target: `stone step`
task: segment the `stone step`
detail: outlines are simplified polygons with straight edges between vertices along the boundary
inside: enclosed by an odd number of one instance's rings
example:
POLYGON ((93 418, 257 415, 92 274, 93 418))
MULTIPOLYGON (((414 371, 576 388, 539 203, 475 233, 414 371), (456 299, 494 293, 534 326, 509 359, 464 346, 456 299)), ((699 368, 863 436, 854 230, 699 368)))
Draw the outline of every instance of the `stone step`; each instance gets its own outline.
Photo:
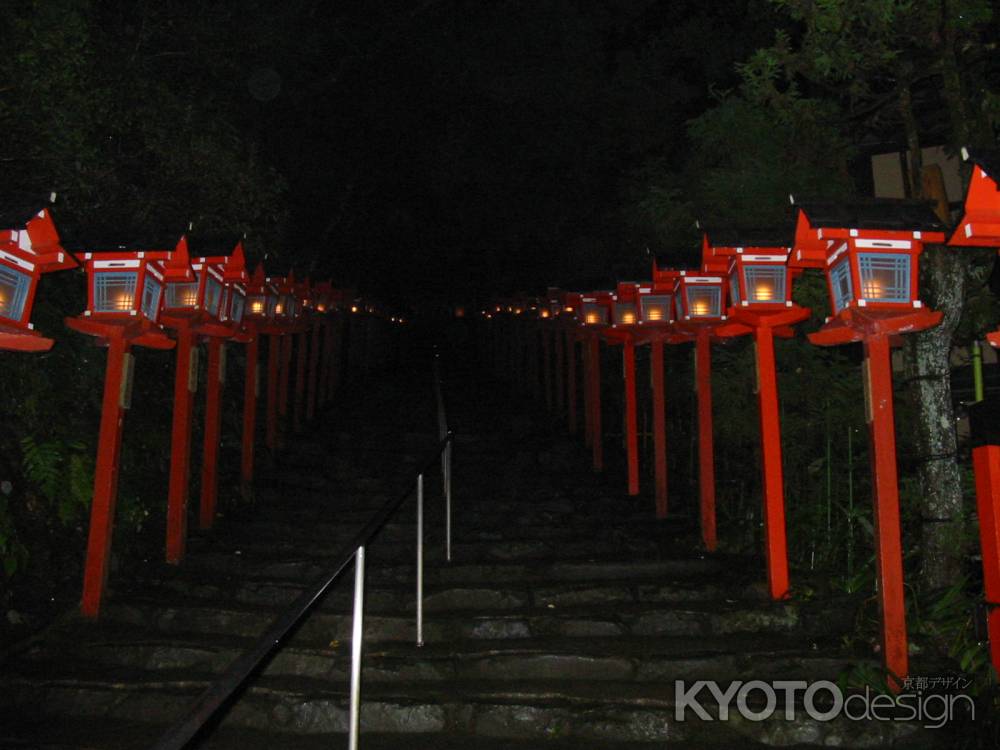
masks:
MULTIPOLYGON (((477 737, 520 739, 560 738, 598 742, 698 742, 711 747, 743 747, 747 740, 779 745, 807 742, 816 745, 883 747, 906 741, 916 747, 932 730, 923 730, 914 722, 854 722, 840 716, 829 721, 814 721, 799 708, 795 721, 784 720, 781 713, 767 722, 754 721, 731 712, 727 721, 703 721, 689 710, 684 721, 676 718, 675 685, 616 681, 562 683, 540 680, 522 680, 514 684, 485 681, 399 684, 373 683, 364 688, 361 731, 410 734, 459 733, 477 737)), ((146 675, 136 671, 126 679, 64 678, 43 682, 8 680, 12 692, 1 699, 0 721, 24 714, 162 723, 183 715, 195 696, 208 686, 210 677, 199 673, 176 676, 162 673, 146 675)), ((261 676, 224 716, 220 727, 308 735, 345 733, 347 725, 346 688, 326 679, 261 676)), ((751 696, 750 708, 762 708, 751 696)))
MULTIPOLYGON (((638 583, 690 584, 720 583, 724 585, 745 586, 746 560, 741 568, 733 568, 720 558, 679 558, 652 560, 624 558, 596 560, 586 556, 555 561, 453 562, 449 564, 439 564, 441 550, 428 550, 425 571, 425 584, 476 584, 484 581, 529 582, 540 585, 574 582, 587 583, 622 580, 638 583)), ((326 572, 327 567, 314 560, 291 559, 283 561, 255 560, 244 554, 202 553, 188 557, 181 568, 161 567, 163 573, 181 573, 195 580, 218 576, 250 581, 313 581, 326 572)), ((366 574, 370 583, 394 582, 404 585, 414 582, 415 566, 408 560, 379 563, 368 558, 366 574)))
MULTIPOLYGON (((757 587, 734 583, 727 585, 698 581, 684 581, 672 583, 644 583, 640 580, 614 580, 591 582, 536 582, 498 586, 479 585, 451 586, 435 580, 425 570, 424 607, 426 611, 474 609, 480 611, 508 610, 527 607, 570 606, 614 606, 618 604, 729 601, 766 602, 763 585, 757 587)), ((251 606, 279 607, 290 604, 306 589, 306 585, 291 581, 250 580, 238 578, 208 583, 179 575, 143 586, 142 597, 144 601, 165 601, 179 596, 185 599, 251 606)), ((387 611, 413 601, 415 582, 412 578, 404 583, 372 576, 366 587, 365 600, 368 611, 387 611)), ((337 586, 327 594, 318 606, 323 611, 343 611, 350 607, 353 594, 351 587, 337 586)))
MULTIPOLYGON (((472 641, 458 644, 430 643, 418 648, 414 643, 381 643, 365 649, 364 684, 374 682, 476 680, 630 680, 638 682, 670 682, 674 680, 834 679, 859 658, 841 653, 837 641, 784 636, 767 639, 757 634, 739 634, 722 637, 676 636, 670 638, 590 639, 527 639, 520 641, 472 641)), ((72 672, 110 677, 116 669, 177 670, 218 674, 253 645, 253 639, 178 633, 171 638, 153 637, 145 630, 119 628, 113 637, 76 642, 72 672)), ((289 675, 348 680, 350 665, 349 642, 332 641, 323 648, 292 646, 279 649, 261 673, 274 676, 289 675)), ((25 678, 50 680, 68 677, 64 661, 53 662, 45 650, 35 648, 7 665, 7 673, 25 678)))
MULTIPOLYGON (((453 641, 460 639, 516 639, 544 637, 719 635, 760 632, 777 633, 821 634, 849 632, 847 620, 815 615, 789 603, 727 604, 689 602, 674 604, 668 603, 616 604, 612 609, 589 606, 564 606, 526 607, 484 613, 479 609, 432 611, 425 613, 425 639, 432 642, 453 641)), ((107 623, 146 627, 152 633, 198 632, 255 636, 280 614, 281 609, 207 606, 203 603, 111 602, 101 615, 107 623)), ((365 616, 365 641, 408 641, 414 638, 415 605, 412 599, 405 607, 365 616)), ((324 645, 333 640, 346 640, 351 630, 350 613, 313 612, 292 639, 297 644, 324 645)))
MULTIPOLYGON (((3 747, 39 750, 132 750, 153 745, 167 729, 168 725, 121 720, 96 722, 88 718, 60 717, 59 722, 41 717, 13 726, 9 724, 0 729, 0 743, 3 747)), ((539 739, 515 739, 440 732, 423 734, 379 733, 364 731, 361 737, 361 745, 366 750, 466 750, 473 747, 478 750, 651 750, 651 744, 643 742, 617 742, 610 740, 589 741, 578 737, 547 737, 539 739)), ((204 750, 329 750, 344 745, 345 739, 340 735, 333 744, 329 734, 299 734, 245 729, 238 727, 227 726, 214 731, 208 738, 201 738, 191 746, 204 750)), ((671 742, 668 746, 673 750, 705 750, 702 742, 671 742)), ((741 737, 739 747, 748 749, 768 747, 741 737)))

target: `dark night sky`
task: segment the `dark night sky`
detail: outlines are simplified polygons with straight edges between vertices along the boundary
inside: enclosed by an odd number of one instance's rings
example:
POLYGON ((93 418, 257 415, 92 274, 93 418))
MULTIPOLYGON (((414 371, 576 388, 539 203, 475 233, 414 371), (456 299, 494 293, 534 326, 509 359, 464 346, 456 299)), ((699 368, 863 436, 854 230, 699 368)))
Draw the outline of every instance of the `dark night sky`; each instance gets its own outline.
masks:
POLYGON ((428 0, 422 2, 337 3, 327 10, 310 6, 283 33, 301 35, 301 44, 286 45, 271 59, 248 60, 245 122, 290 183, 295 207, 294 255, 315 259, 314 271, 386 296, 417 301, 540 287, 645 267, 645 249, 622 220, 628 176, 651 162, 673 163, 684 150, 684 122, 710 105, 710 89, 734 85, 733 63, 774 38, 765 2, 738 0, 710 4, 641 0, 601 3, 594 0, 479 2, 428 0), (272 70, 281 78, 281 91, 274 94, 272 70))

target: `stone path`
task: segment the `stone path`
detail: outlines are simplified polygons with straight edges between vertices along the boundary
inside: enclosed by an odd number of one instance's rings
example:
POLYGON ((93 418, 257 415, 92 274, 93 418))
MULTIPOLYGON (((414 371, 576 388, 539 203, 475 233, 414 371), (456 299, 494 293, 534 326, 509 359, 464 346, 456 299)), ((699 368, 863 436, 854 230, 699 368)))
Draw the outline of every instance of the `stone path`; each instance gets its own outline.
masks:
MULTIPOLYGON (((453 370, 448 386, 452 424, 459 436, 455 451, 455 561, 444 562, 440 482, 428 482, 425 648, 414 646, 414 503, 408 502, 369 550, 362 728, 365 748, 525 748, 742 747, 807 744, 853 747, 934 746, 935 736, 895 721, 878 724, 798 719, 707 721, 675 719, 675 680, 834 679, 852 657, 837 645, 851 626, 853 607, 832 602, 768 602, 757 563, 699 554, 690 518, 657 523, 649 509, 590 472, 583 449, 543 430, 511 405, 500 388, 478 385, 469 375, 453 370)), ((115 591, 97 625, 69 617, 0 666, 0 747, 145 748, 304 589, 379 506, 411 481, 414 464, 435 442, 429 377, 416 370, 405 377, 368 383, 319 429, 294 441, 278 472, 260 492, 259 508, 229 516, 215 533, 196 538, 182 567, 154 566, 115 591)), ((200 746, 213 748, 345 748, 352 575, 347 574, 247 688, 200 746)))

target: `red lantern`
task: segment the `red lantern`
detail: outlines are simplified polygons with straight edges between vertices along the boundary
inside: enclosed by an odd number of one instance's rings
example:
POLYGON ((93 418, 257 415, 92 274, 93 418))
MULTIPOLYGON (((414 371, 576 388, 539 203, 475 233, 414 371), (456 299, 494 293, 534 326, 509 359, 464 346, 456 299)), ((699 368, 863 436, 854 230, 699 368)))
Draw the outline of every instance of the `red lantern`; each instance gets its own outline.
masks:
POLYGON ((46 351, 52 347, 54 341, 35 332, 30 320, 39 278, 44 273, 72 268, 79 264, 62 246, 49 210, 44 208, 30 218, 23 228, 0 229, 0 349, 23 351, 46 351))
MULTIPOLYGON (((988 609, 987 622, 992 664, 1000 672, 1000 572, 1000 445, 982 445, 973 448, 973 461, 976 479, 977 510, 979 522, 984 591, 988 609)), ((1000 249, 1000 187, 997 180, 1000 175, 1000 155, 995 151, 971 151, 963 149, 963 157, 974 165, 964 204, 964 214, 947 244, 954 246, 993 247, 1000 249)), ((986 334, 988 341, 995 347, 1000 347, 1000 330, 986 334)))
MULTIPOLYGON (((997 182, 1000 177, 1000 155, 995 151, 970 151, 964 147, 962 151, 964 159, 973 163, 973 169, 964 203, 964 214, 947 243, 952 246, 993 247, 1000 251, 1000 187, 997 182)), ((1000 330, 987 334, 987 340, 995 347, 1000 347, 1000 330)))
POLYGON ((918 297, 918 259, 924 242, 941 243, 945 239, 942 225, 927 203, 883 200, 845 204, 799 203, 792 266, 824 268, 828 282, 833 314, 820 330, 808 336, 817 345, 835 345, 862 340, 866 357, 863 368, 873 474, 877 570, 882 621, 883 657, 891 687, 898 689, 908 674, 908 651, 905 616, 890 347, 896 335, 920 330, 937 324, 942 314, 925 309, 918 297))
MULTIPOLYGON (((166 267, 174 254, 170 251, 128 249, 119 249, 106 252, 87 252, 82 255, 88 281, 88 306, 81 316, 64 320, 69 328, 98 338, 108 349, 101 421, 81 607, 84 616, 93 618, 98 616, 108 573, 124 416, 131 403, 132 357, 130 350, 133 345, 162 349, 174 348, 174 343, 165 333, 159 322, 163 288, 169 281, 181 279, 192 272, 166 267)), ((176 252, 183 252, 183 237, 176 252)))
POLYGON ((218 481, 217 465, 221 431, 221 396, 226 374, 226 341, 230 340, 251 345, 255 338, 241 327, 245 307, 247 275, 242 243, 240 241, 229 256, 199 257, 194 260, 193 269, 201 274, 203 302, 205 317, 195 330, 206 338, 208 353, 206 376, 206 399, 199 524, 201 529, 209 529, 214 523, 218 481), (216 282, 222 285, 216 305, 216 282))
POLYGON ((732 320, 746 324, 754 331, 758 402, 760 416, 765 545, 770 593, 774 600, 786 599, 789 587, 779 409, 773 340, 775 335, 791 335, 790 326, 807 318, 810 311, 794 304, 791 298, 791 282, 802 270, 787 268, 793 238, 791 230, 711 229, 704 232, 703 250, 706 255, 728 262, 730 297, 729 315, 732 320))
POLYGON ((603 330, 602 336, 609 343, 622 345, 623 375, 625 395, 625 422, 624 426, 629 495, 636 496, 639 492, 639 482, 635 356, 636 335, 640 322, 640 285, 632 282, 619 282, 611 303, 611 325, 603 330))

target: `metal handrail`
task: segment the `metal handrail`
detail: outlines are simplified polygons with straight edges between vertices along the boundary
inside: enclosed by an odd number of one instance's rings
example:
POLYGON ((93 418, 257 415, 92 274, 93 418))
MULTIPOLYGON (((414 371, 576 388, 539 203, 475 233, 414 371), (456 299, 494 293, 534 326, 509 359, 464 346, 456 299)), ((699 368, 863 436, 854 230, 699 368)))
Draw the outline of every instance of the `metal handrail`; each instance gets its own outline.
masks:
MULTIPOLYGON (((236 659, 198 698, 185 717, 177 722, 159 738, 151 750, 181 750, 200 732, 203 727, 242 686, 268 656, 280 646, 289 633, 310 611, 352 562, 356 560, 352 637, 349 738, 349 750, 357 750, 359 731, 361 660, 365 552, 367 546, 399 508, 415 491, 411 488, 382 506, 336 558, 337 562, 331 572, 299 596, 268 628, 251 649, 236 659)), ((416 481, 417 511, 417 600, 416 644, 423 647, 423 522, 424 474, 441 456, 444 490, 447 508, 446 537, 447 559, 451 560, 451 446, 455 436, 447 429, 433 453, 420 467, 416 481)), ((435 358, 435 388, 438 395, 439 414, 443 414, 443 400, 440 396, 440 378, 435 358)))

